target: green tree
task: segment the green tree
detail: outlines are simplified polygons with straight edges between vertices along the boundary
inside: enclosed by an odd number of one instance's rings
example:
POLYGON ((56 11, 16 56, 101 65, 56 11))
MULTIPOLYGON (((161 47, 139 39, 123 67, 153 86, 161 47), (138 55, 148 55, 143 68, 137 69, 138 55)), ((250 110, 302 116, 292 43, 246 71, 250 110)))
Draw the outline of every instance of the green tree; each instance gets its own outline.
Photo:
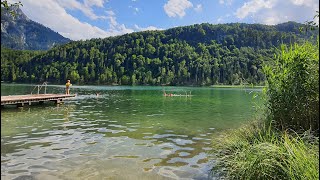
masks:
POLYGON ((1 11, 2 13, 2 8, 3 8, 8 11, 9 11, 12 16, 15 16, 15 14, 14 10, 11 9, 14 7, 16 7, 23 6, 23 5, 20 1, 12 4, 10 2, 9 4, 7 0, 1 0, 1 11))

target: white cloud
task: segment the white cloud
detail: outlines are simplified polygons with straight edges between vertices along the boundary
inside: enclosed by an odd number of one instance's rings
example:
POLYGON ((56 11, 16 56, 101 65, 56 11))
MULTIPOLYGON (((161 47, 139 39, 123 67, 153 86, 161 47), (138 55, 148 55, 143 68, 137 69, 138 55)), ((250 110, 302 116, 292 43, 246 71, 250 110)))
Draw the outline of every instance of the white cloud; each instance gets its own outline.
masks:
POLYGON ((282 21, 280 19, 273 16, 269 16, 267 17, 263 20, 263 22, 264 24, 273 25, 280 23, 282 21))
POLYGON ((119 24, 116 19, 116 15, 113 11, 109 10, 110 11, 106 11, 106 12, 108 15, 107 19, 109 20, 109 31, 114 35, 119 35, 127 33, 131 33, 135 31, 134 30, 126 28, 127 27, 123 24, 119 24))
MULTIPOLYGON (((62 1, 44 0, 38 1, 28 0, 24 0, 21 8, 24 13, 31 19, 59 33, 65 37, 75 40, 97 38, 103 38, 111 36, 119 35, 133 32, 133 30, 128 28, 123 24, 119 24, 116 20, 115 13, 112 11, 107 11, 106 14, 105 19, 108 20, 109 28, 107 31, 95 26, 91 25, 88 23, 80 21, 66 12, 64 5, 60 4, 61 2, 68 3, 67 1, 62 1)), ((68 2, 75 8, 79 8, 79 4, 72 0, 68 2)), ((94 3, 87 1, 91 6, 99 6, 98 0, 94 3)))
POLYGON ((275 4, 276 0, 270 0, 266 1, 262 0, 252 0, 248 2, 245 2, 243 6, 236 11, 236 16, 241 19, 245 18, 247 16, 251 13, 255 13, 261 9, 266 8, 272 8, 275 4))
POLYGON ((193 9, 197 12, 201 12, 202 10, 202 6, 203 5, 199 4, 193 9))
POLYGON ((149 26, 145 28, 141 27, 139 27, 139 26, 135 24, 134 26, 137 31, 141 31, 154 30, 163 30, 163 29, 155 27, 156 26, 149 26))
POLYGON ((107 10, 106 13, 110 16, 115 16, 115 13, 111 10, 107 10))
POLYGON ((106 0, 85 0, 84 3, 86 6, 91 7, 92 6, 103 7, 104 1, 106 0))
POLYGON ((103 16, 99 16, 94 13, 91 7, 92 6, 96 6, 103 7, 103 2, 97 2, 90 0, 92 1, 86 0, 83 4, 75 0, 57 0, 57 3, 63 7, 67 9, 71 9, 72 10, 76 9, 81 11, 83 13, 88 17, 93 20, 100 19, 104 19, 107 17, 103 16))
POLYGON ((107 19, 109 20, 109 24, 112 29, 116 28, 116 27, 118 24, 116 20, 115 13, 113 11, 109 10, 110 11, 106 11, 106 12, 108 15, 107 19))
POLYGON ((131 6, 128 6, 128 8, 133 10, 133 14, 136 14, 134 15, 139 14, 137 13, 141 10, 139 8, 131 6))
POLYGON ((31 19, 50 28, 64 36, 74 40, 102 37, 110 36, 111 34, 99 28, 86 23, 81 22, 66 12, 64 8, 55 1, 49 0, 34 1, 30 0, 24 0, 21 8, 24 13, 31 19))
POLYGON ((228 20, 231 15, 229 13, 223 16, 221 16, 215 21, 218 23, 225 23, 227 20, 228 22, 228 20))
POLYGON ((272 25, 284 22, 291 21, 304 22, 307 20, 312 20, 316 10, 319 10, 319 0, 290 0, 286 1, 278 0, 251 0, 244 3, 243 6, 238 9, 235 14, 239 19, 243 19, 248 17, 252 18, 254 22, 272 25))
MULTIPOLYGON (((313 0, 289 0, 295 5, 302 6, 306 6, 311 7, 315 5, 315 1, 313 0)), ((318 7, 319 9, 319 6, 318 7)))
POLYGON ((181 18, 186 15, 185 10, 192 7, 193 7, 193 5, 190 1, 186 0, 170 0, 164 5, 164 9, 166 13, 169 17, 174 17, 179 16, 181 18))
POLYGON ((221 4, 225 4, 230 6, 231 4, 232 6, 233 0, 219 0, 220 5, 221 4))

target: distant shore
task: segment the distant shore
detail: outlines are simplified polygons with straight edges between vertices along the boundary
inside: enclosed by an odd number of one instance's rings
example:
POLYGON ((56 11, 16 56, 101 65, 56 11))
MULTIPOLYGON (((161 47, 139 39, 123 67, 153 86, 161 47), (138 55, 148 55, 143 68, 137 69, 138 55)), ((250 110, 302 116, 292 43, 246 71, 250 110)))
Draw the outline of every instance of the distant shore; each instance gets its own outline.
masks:
MULTIPOLYGON (((80 84, 75 84, 73 85, 85 86, 83 85, 88 86, 88 85, 91 86, 162 86, 164 87, 168 86, 172 87, 175 86, 192 87, 204 87, 221 88, 262 88, 266 86, 258 85, 202 85, 204 86, 198 85, 150 85, 146 84, 142 85, 128 85, 110 84, 99 84, 91 83, 93 84, 78 83, 80 84)), ((6 84, 22 84, 39 85, 35 83, 15 82, 7 82, 1 81, 1 83, 6 84)), ((50 85, 64 85, 64 83, 53 83, 51 84, 47 84, 50 85)))
POLYGON ((208 87, 221 88, 242 88, 240 87, 245 88, 262 88, 266 86, 256 85, 211 85, 208 87))

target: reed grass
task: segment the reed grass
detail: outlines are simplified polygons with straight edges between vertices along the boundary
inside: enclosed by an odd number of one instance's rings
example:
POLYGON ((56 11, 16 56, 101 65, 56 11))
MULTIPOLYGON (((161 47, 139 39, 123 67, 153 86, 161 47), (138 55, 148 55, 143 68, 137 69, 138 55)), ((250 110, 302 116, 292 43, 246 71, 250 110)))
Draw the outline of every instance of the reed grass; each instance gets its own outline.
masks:
POLYGON ((216 157, 216 163, 211 173, 219 174, 220 178, 231 179, 253 179, 251 180, 278 179, 307 180, 319 179, 319 150, 318 143, 313 142, 319 142, 319 139, 308 141, 312 138, 303 139, 301 136, 294 133, 282 132, 273 129, 271 124, 268 124, 260 122, 254 122, 236 130, 231 130, 220 134, 218 138, 214 138, 213 145, 213 153, 216 157))
POLYGON ((276 127, 282 130, 291 129, 297 131, 315 130, 319 130, 319 49, 319 38, 317 44, 313 44, 309 42, 305 42, 302 44, 294 44, 289 48, 283 45, 282 48, 282 53, 278 56, 276 58, 273 65, 266 65, 264 68, 264 72, 266 76, 266 85, 265 90, 266 96, 266 107, 269 112, 268 117, 274 120, 276 127))

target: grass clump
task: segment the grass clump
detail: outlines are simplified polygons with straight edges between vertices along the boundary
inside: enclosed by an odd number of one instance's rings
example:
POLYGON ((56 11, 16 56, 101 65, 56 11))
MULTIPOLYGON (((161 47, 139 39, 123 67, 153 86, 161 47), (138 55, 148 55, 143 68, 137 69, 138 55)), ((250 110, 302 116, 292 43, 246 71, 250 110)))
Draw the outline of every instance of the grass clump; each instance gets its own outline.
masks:
POLYGON ((215 139, 213 143, 214 153, 217 159, 217 162, 213 170, 213 174, 219 172, 221 177, 228 179, 293 179, 300 180, 319 179, 319 149, 317 144, 311 144, 308 141, 297 136, 296 137, 286 132, 280 133, 272 129, 271 126, 260 122, 255 122, 238 129, 225 132, 215 139))
POLYGON ((275 60, 273 65, 264 66, 264 70, 267 81, 267 86, 265 87, 266 99, 266 105, 268 112, 268 118, 273 120, 275 122, 275 126, 281 130, 292 129, 296 131, 317 130, 319 129, 319 49, 319 43, 315 45, 309 42, 305 42, 304 44, 295 44, 289 48, 282 46, 282 53, 275 60))

